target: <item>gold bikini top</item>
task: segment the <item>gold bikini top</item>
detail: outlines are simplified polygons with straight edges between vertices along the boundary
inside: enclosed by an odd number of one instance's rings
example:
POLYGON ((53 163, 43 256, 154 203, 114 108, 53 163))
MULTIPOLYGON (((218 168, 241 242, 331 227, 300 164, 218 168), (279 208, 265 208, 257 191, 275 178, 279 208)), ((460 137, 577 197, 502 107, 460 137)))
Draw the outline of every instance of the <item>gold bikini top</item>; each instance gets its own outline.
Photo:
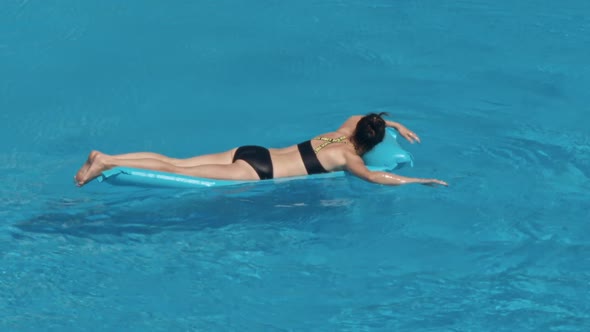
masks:
POLYGON ((313 149, 316 154, 322 149, 328 145, 334 143, 341 143, 348 144, 347 140, 346 142, 347 136, 342 136, 337 138, 319 137, 314 138, 314 140, 320 140, 325 142, 321 144, 320 145, 313 149))

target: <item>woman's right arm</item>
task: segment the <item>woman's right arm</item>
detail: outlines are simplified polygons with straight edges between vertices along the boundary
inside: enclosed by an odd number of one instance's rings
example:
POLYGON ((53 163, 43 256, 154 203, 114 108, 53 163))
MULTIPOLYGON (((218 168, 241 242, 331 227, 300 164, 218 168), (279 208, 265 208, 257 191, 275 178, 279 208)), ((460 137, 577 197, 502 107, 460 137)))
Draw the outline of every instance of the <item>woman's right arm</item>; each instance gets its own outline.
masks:
POLYGON ((387 172, 369 170, 360 156, 352 153, 346 156, 346 169, 353 174, 364 180, 374 183, 394 186, 415 183, 426 185, 438 185, 449 186, 446 182, 441 180, 435 179, 418 178, 406 177, 387 172))

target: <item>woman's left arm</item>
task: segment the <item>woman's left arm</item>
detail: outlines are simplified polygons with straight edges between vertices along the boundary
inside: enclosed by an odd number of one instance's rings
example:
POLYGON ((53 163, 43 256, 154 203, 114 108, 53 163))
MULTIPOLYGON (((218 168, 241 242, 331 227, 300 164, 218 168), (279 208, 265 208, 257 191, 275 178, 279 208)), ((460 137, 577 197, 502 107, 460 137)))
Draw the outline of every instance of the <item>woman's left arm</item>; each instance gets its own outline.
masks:
POLYGON ((411 143, 417 142, 420 143, 420 139, 417 134, 416 134, 400 123, 386 120, 386 125, 387 127, 391 127, 395 129, 405 138, 411 143))

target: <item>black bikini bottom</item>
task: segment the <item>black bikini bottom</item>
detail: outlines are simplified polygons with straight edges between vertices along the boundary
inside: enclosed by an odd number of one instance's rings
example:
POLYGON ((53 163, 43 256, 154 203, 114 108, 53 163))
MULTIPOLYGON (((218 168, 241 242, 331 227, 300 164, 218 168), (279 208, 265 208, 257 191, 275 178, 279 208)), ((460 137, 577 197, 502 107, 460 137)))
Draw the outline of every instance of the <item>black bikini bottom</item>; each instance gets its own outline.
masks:
POLYGON ((259 146, 242 146, 237 149, 233 158, 233 163, 237 160, 243 160, 249 164, 256 172, 261 180, 273 178, 273 167, 271 158, 269 150, 263 147, 259 146))

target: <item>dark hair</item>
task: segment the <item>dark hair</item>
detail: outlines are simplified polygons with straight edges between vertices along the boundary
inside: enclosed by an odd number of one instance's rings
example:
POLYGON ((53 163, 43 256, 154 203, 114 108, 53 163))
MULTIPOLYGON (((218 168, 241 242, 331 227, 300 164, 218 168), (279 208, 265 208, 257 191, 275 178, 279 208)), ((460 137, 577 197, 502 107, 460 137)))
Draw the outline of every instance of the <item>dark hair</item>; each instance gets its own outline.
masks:
POLYGON ((361 118, 357 124, 353 137, 353 141, 357 153, 361 156, 372 149, 375 146, 383 140, 385 133, 386 123, 382 116, 390 116, 386 113, 382 112, 378 114, 371 113, 361 118))

